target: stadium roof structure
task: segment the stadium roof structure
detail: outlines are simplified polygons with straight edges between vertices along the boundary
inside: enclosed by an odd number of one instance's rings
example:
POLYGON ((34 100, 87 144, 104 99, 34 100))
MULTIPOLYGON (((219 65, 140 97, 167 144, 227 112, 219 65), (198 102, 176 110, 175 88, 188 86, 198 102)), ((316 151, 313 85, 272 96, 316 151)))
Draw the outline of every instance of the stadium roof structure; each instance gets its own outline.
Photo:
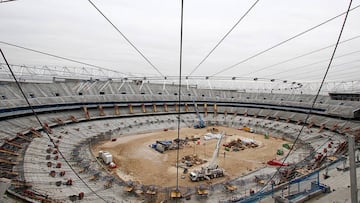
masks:
MULTIPOLYGON (((162 77, 158 76, 132 75, 127 75, 110 69, 87 67, 66 67, 42 66, 10 65, 18 80, 22 82, 32 82, 45 83, 57 81, 72 80, 99 80, 104 81, 108 80, 119 81, 131 81, 140 80, 144 82, 157 83, 165 85, 179 85, 179 76, 166 76, 162 77)), ((315 94, 320 86, 320 82, 301 82, 264 78, 237 77, 215 76, 182 76, 182 85, 206 89, 224 89, 242 92, 260 92, 277 93, 300 94, 315 94)), ((321 92, 323 94, 334 93, 338 92, 345 93, 360 93, 360 81, 331 81, 325 83, 321 92)), ((0 81, 13 81, 12 76, 6 64, 0 62, 0 81)))

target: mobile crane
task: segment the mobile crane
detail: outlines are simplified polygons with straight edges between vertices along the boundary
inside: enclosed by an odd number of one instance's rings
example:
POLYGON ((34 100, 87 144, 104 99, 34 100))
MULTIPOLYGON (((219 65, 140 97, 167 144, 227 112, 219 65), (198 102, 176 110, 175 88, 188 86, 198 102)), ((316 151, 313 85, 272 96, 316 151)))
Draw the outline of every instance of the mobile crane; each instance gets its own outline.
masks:
POLYGON ((205 167, 203 167, 199 170, 195 170, 192 172, 190 172, 189 176, 190 180, 194 182, 198 181, 207 180, 224 176, 224 170, 217 165, 217 157, 219 152, 220 146, 221 141, 224 136, 224 132, 222 132, 220 138, 219 138, 211 160, 207 166, 205 167))

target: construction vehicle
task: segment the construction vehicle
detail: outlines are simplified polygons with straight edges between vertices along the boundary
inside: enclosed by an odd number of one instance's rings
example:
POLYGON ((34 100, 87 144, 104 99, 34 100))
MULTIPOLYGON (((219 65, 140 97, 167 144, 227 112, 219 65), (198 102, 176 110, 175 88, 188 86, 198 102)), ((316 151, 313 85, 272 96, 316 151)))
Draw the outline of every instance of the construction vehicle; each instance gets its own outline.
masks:
POLYGON ((176 189, 175 189, 171 191, 170 192, 170 198, 173 199, 177 199, 182 198, 182 195, 180 191, 176 189))
POLYGON ((194 107, 199 121, 197 125, 196 123, 194 126, 195 129, 204 128, 206 127, 205 123, 202 118, 198 110, 198 107, 194 100, 193 101, 194 107))
POLYGON ((242 130, 246 132, 254 133, 255 132, 254 129, 246 126, 242 127, 244 128, 239 128, 239 130, 242 130))
POLYGON ((284 155, 284 151, 281 149, 277 149, 277 153, 275 154, 280 155, 284 155))
POLYGON ((128 192, 129 193, 133 192, 135 188, 135 185, 133 181, 127 181, 126 184, 125 188, 124 186, 124 191, 128 192))
POLYGON ((289 150, 292 148, 292 145, 287 143, 285 143, 281 145, 283 146, 283 147, 289 150))
POLYGON ((150 147, 161 153, 163 153, 168 150, 175 150, 179 147, 180 149, 184 147, 188 141, 189 140, 183 139, 177 139, 177 138, 173 140, 157 140, 156 143, 151 144, 150 147))
POLYGON ((284 163, 281 161, 274 159, 271 160, 270 159, 267 163, 268 165, 275 166, 287 166, 290 164, 284 163))
POLYGON ((234 185, 228 182, 227 181, 224 185, 225 190, 228 192, 233 192, 237 190, 237 187, 234 185))
POLYGON ((255 175, 255 177, 254 181, 260 186, 264 186, 265 185, 265 181, 262 177, 258 176, 255 175))
POLYGON ((206 180, 210 180, 210 179, 224 176, 224 170, 217 165, 217 157, 219 152, 220 146, 221 141, 224 136, 224 132, 222 132, 220 138, 219 138, 211 160, 207 166, 206 167, 202 167, 201 170, 196 170, 192 172, 190 172, 189 176, 190 180, 194 182, 199 181, 206 180))
POLYGON ((201 186, 197 187, 197 192, 198 196, 203 197, 207 197, 209 193, 209 191, 208 187, 204 185, 199 185, 201 186))
POLYGON ((101 160, 106 164, 110 164, 112 161, 112 156, 109 152, 103 151, 99 151, 99 154, 98 155, 101 160))
POLYGON ((170 146, 172 145, 172 141, 170 140, 166 140, 162 141, 156 141, 155 150, 162 153, 165 151, 169 150, 170 146))

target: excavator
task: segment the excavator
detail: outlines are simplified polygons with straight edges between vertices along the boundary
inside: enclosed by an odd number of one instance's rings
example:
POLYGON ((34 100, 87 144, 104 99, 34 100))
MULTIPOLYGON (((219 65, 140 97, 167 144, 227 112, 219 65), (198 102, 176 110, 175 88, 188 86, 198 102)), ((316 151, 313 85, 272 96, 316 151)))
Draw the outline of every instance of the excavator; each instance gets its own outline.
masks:
POLYGON ((221 135, 217 142, 215 150, 214 150, 212 158, 208 165, 205 167, 203 167, 199 170, 195 170, 189 173, 189 177, 191 181, 195 182, 199 181, 208 180, 224 176, 224 170, 217 165, 217 158, 219 151, 221 145, 220 144, 225 133, 221 131, 221 135))

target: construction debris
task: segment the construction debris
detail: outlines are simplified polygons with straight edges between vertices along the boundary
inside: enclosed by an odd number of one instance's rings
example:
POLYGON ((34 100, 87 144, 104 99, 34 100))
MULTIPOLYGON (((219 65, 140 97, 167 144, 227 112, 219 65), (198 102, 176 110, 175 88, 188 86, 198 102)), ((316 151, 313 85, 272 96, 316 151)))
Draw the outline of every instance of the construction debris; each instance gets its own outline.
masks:
POLYGON ((223 147, 224 145, 226 151, 238 151, 243 150, 247 148, 255 148, 259 146, 254 140, 246 138, 241 138, 243 139, 238 138, 238 139, 230 141, 230 142, 223 144, 223 147))
POLYGON ((184 155, 186 156, 182 157, 181 162, 187 166, 187 167, 191 167, 195 165, 200 165, 205 163, 208 161, 199 158, 197 154, 192 154, 194 155, 184 155))
POLYGON ((154 186, 149 186, 147 189, 146 194, 152 195, 156 195, 157 191, 157 188, 154 186))
POLYGON ((219 138, 223 135, 220 133, 209 133, 211 132, 204 134, 204 140, 207 140, 205 141, 212 139, 221 139, 219 138))
POLYGON ((104 189, 108 189, 112 187, 113 185, 113 179, 111 179, 107 181, 104 185, 104 189))
POLYGON ((161 153, 163 153, 168 150, 172 150, 181 149, 188 143, 189 139, 177 139, 177 138, 173 140, 156 140, 156 143, 151 144, 149 147, 150 147, 161 153))

